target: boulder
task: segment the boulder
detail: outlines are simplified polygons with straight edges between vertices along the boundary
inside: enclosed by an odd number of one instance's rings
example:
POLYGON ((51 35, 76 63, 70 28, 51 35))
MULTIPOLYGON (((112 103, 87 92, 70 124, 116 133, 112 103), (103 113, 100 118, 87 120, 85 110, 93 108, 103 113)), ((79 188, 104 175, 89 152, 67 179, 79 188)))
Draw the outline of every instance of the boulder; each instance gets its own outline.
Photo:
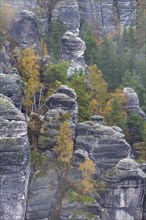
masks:
POLYGON ((6 96, 10 98, 11 98, 11 99, 14 103, 15 106, 19 109, 21 108, 22 102, 22 92, 20 88, 20 79, 21 79, 19 75, 15 73, 18 73, 13 71, 15 70, 13 68, 11 72, 11 74, 2 74, 1 72, 0 77, 0 93, 1 93, 6 96))
POLYGON ((70 65, 67 72, 68 76, 69 77, 73 75, 75 70, 81 70, 85 75, 87 72, 87 65, 85 64, 84 57, 84 52, 86 48, 85 43, 84 41, 83 41, 73 33, 69 31, 67 32, 66 32, 62 38, 62 60, 64 60, 70 62, 70 65))
POLYGON ((127 87, 126 86, 123 90, 123 93, 125 93, 127 97, 127 105, 126 107, 129 113, 134 112, 135 112, 142 116, 143 117, 145 117, 145 113, 143 111, 140 107, 139 100, 137 93, 131 88, 127 87))
POLYGON ((115 168, 111 170, 106 174, 105 179, 107 183, 106 188, 104 203, 103 207, 105 212, 106 211, 109 215, 109 216, 108 220, 119 220, 123 219, 130 220, 141 220, 142 216, 143 206, 143 200, 144 196, 145 184, 146 174, 140 169, 138 164, 132 159, 128 158, 126 158, 119 161, 115 168))
POLYGON ((0 95, 0 180, 1 184, 0 189, 1 193, 0 200, 0 220, 25 220, 25 215, 27 196, 27 192, 30 170, 30 159, 29 144, 27 136, 27 124, 23 115, 13 104, 11 100, 4 95, 0 95))
POLYGON ((11 32, 13 40, 17 43, 17 45, 23 49, 29 47, 34 46, 35 49, 38 53, 39 49, 39 43, 40 37, 39 33, 38 22, 35 15, 32 11, 24 10, 23 10, 15 16, 12 26, 12 30, 11 32))

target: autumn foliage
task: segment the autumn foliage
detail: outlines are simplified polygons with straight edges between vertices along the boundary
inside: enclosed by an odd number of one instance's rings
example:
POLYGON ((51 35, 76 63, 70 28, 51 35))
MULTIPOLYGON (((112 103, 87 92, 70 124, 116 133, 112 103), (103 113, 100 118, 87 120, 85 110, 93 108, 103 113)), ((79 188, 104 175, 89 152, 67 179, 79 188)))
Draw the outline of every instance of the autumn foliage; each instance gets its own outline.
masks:
POLYGON ((98 69, 96 65, 92 65, 90 66, 89 67, 89 72, 87 76, 87 84, 90 92, 90 96, 91 100, 90 103, 91 113, 92 115, 97 114, 101 114, 105 105, 107 97, 107 93, 108 85, 104 79, 103 80, 103 75, 101 71, 98 69))
POLYGON ((39 58, 35 53, 34 47, 30 47, 32 48, 27 48, 22 51, 22 56, 20 62, 22 74, 26 82, 25 88, 24 91, 24 105, 29 113, 35 106, 36 105, 35 100, 35 94, 40 88, 39 70, 39 58))
POLYGON ((86 159, 85 162, 80 164, 80 169, 82 173, 83 180, 82 181, 83 190, 83 194, 90 193, 94 191, 93 176, 94 173, 96 169, 96 167, 94 163, 91 159, 86 159))
POLYGON ((68 172, 71 168, 72 161, 73 157, 73 146, 72 133, 71 129, 69 125, 69 122, 67 120, 62 124, 61 125, 59 131, 59 133, 57 142, 57 146, 55 147, 55 151, 58 157, 57 158, 58 161, 60 165, 62 172, 64 173, 68 172))
POLYGON ((122 90, 118 89, 113 93, 108 94, 108 99, 104 109, 102 113, 102 114, 105 118, 107 124, 110 125, 114 125, 118 126, 122 128, 124 128, 125 124, 126 124, 127 116, 127 112, 125 108, 125 107, 127 104, 127 98, 126 93, 123 93, 122 90))

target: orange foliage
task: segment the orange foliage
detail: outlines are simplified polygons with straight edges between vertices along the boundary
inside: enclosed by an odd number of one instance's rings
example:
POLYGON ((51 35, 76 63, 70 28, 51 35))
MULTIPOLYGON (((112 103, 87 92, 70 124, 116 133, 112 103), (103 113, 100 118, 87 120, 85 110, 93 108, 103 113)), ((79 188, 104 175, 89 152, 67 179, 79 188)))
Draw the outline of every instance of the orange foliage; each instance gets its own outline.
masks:
POLYGON ((90 104, 91 112, 93 115, 96 114, 102 114, 102 112, 105 106, 107 97, 107 91, 108 85, 104 79, 103 80, 103 75, 101 71, 98 69, 96 65, 92 65, 90 66, 89 67, 89 72, 86 79, 87 79, 87 84, 90 91, 91 96, 91 100, 90 104))
POLYGON ((92 179, 96 169, 96 165, 94 163, 91 159, 86 159, 84 163, 80 164, 80 169, 82 173, 83 181, 82 179, 83 192, 84 194, 93 192, 94 190, 94 185, 92 179))
POLYGON ((55 151, 58 156, 57 159, 61 167, 62 172, 68 172, 71 168, 72 161, 73 157, 73 147, 72 132, 70 127, 68 121, 66 121, 60 126, 58 138, 57 145, 55 148, 55 151))
POLYGON ((109 98, 108 96, 108 100, 102 113, 104 116, 111 111, 112 107, 112 104, 114 99, 118 101, 121 105, 123 109, 123 116, 124 114, 126 118, 127 116, 127 112, 125 111, 125 107, 127 103, 128 100, 127 97, 126 93, 123 93, 121 89, 118 89, 114 92, 116 93, 112 93, 108 94, 109 98))
POLYGON ((25 79, 27 83, 27 84, 24 90, 24 104, 29 114, 35 104, 35 94, 40 88, 39 71, 39 65, 38 63, 39 57, 35 55, 34 47, 30 47, 32 48, 27 48, 22 51, 22 56, 20 62, 22 73, 22 74, 25 79))

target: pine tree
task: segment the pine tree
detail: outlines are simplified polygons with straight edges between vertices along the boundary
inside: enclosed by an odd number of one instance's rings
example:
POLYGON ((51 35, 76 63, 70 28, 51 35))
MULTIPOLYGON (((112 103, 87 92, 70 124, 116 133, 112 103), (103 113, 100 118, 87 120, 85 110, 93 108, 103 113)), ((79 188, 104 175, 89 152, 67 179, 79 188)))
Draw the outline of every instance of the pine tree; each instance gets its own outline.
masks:
POLYGON ((79 122, 82 122, 86 120, 89 120, 90 116, 90 111, 89 96, 87 92, 87 88, 85 80, 85 76, 81 73, 77 72, 78 73, 75 73, 69 81, 68 86, 74 89, 77 95, 77 100, 79 107, 79 114, 78 118, 79 122))

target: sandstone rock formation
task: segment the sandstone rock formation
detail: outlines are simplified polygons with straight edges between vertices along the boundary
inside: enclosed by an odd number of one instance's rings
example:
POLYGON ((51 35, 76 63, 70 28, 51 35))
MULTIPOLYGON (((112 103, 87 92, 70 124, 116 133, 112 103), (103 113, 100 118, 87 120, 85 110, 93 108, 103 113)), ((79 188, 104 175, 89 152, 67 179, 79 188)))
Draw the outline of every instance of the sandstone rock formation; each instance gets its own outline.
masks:
POLYGON ((119 21, 121 25, 122 28, 129 27, 131 25, 136 25, 136 14, 137 4, 136 0, 128 0, 124 1, 120 0, 117 0, 117 9, 119 21))
POLYGON ((98 34, 103 35, 110 32, 114 31, 116 26, 114 18, 114 1, 112 0, 108 0, 100 1, 94 0, 92 1, 88 0, 82 1, 84 0, 78 0, 79 7, 80 11, 81 19, 83 23, 82 25, 88 25, 98 32, 98 34))
POLYGON ((127 105, 126 107, 129 112, 135 112, 139 114, 143 117, 145 117, 145 114, 141 108, 140 109, 139 99, 136 93, 132 88, 126 87, 123 89, 124 94, 125 93, 126 93, 128 101, 127 105))
POLYGON ((48 109, 44 117, 44 120, 41 126, 40 134, 39 139, 39 148, 42 149, 49 149, 55 146, 56 144, 58 132, 60 125, 61 122, 66 118, 68 119, 73 133, 73 137, 75 137, 76 123, 77 125, 78 115, 78 106, 76 100, 77 98, 75 93, 73 89, 66 87, 68 86, 61 85, 57 90, 55 94, 51 95, 46 101, 46 105, 48 109))
POLYGON ((74 74, 75 69, 76 70, 81 70, 85 75, 87 72, 87 65, 85 64, 84 57, 84 52, 86 48, 84 41, 83 41, 73 33, 69 31, 67 32, 66 32, 62 38, 62 60, 69 61, 70 63, 70 65, 67 72, 68 76, 69 77, 74 74))
POLYGON ((145 220, 146 218, 146 192, 144 196, 143 210, 143 215, 142 220, 145 220))
POLYGON ((66 31, 62 38, 62 44, 61 48, 62 52, 61 51, 62 56, 62 60, 69 61, 70 65, 68 69, 68 77, 69 77, 74 74, 75 69, 76 70, 82 70, 84 74, 87 72, 87 65, 85 64, 84 57, 84 52, 86 48, 84 41, 83 41, 79 38, 80 18, 79 6, 77 0, 60 0, 56 5, 52 13, 52 21, 58 18, 62 21, 66 30, 66 31))
POLYGON ((15 74, 2 74, 1 72, 0 77, 0 93, 8 97, 13 101, 15 106, 19 109, 21 108, 22 102, 22 92, 20 88, 20 76, 14 73, 15 74))
POLYGON ((34 174, 30 183, 29 186, 28 198, 27 205, 26 217, 25 220, 34 220, 38 219, 40 220, 44 220, 48 219, 51 206, 54 199, 55 193, 57 189, 58 183, 58 179, 55 169, 51 169, 48 165, 47 170, 44 169, 46 169, 45 167, 40 170, 39 170, 34 174))
MULTIPOLYGON (((11 5, 16 8, 22 10, 27 9, 31 10, 29 9, 33 9, 37 7, 37 0, 24 0, 26 1, 18 0, 7 0, 3 1, 11 5)), ((3 2, 2 3, 3 5, 3 2)))
POLYGON ((15 18, 13 22, 12 29, 12 37, 14 41, 18 44, 18 46, 24 49, 24 48, 34 46, 37 51, 39 51, 39 37, 38 22, 36 18, 34 13, 31 11, 23 10, 15 16, 15 18))
POLYGON ((126 1, 118 0, 106 0, 102 1, 94 0, 93 1, 87 0, 78 0, 79 7, 80 11, 81 19, 83 23, 82 25, 90 25, 93 29, 93 30, 97 31, 98 36, 100 35, 104 35, 111 32, 115 31, 116 26, 118 21, 122 29, 129 26, 130 24, 134 26, 136 19, 136 0, 124 0, 126 1))
POLYGON ((107 183, 107 190, 105 193, 104 211, 105 209, 109 215, 109 216, 108 220, 119 220, 123 219, 130 220, 141 220, 142 216, 144 195, 145 185, 146 174, 139 168, 137 163, 133 160, 128 158, 122 160, 118 162, 115 169, 109 171, 106 177, 107 183))
POLYGON ((9 47, 10 45, 8 41, 6 41, 2 46, 2 48, 0 50, 0 73, 7 73, 5 74, 9 73, 10 69, 11 71, 12 66, 11 59, 9 55, 9 47))
POLYGON ((62 204, 61 215, 60 220, 65 220, 69 219, 74 220, 90 220, 88 219, 97 220, 101 220, 100 216, 101 210, 100 211, 100 206, 94 197, 90 196, 86 196, 80 195, 74 192, 70 192, 72 191, 68 192, 66 196, 63 200, 62 204))
POLYGON ((23 115, 13 104, 11 100, 4 95, 0 95, 0 180, 1 184, 0 189, 0 220, 24 220, 25 216, 26 205, 27 195, 27 190, 29 178, 30 170, 30 159, 29 144, 27 136, 27 124, 23 115))
POLYGON ((79 8, 77 0, 62 0, 58 2, 54 8, 54 10, 52 12, 52 20, 59 18, 63 23, 65 27, 66 31, 70 31, 77 34, 78 33, 79 35, 80 19, 80 15, 79 8))
POLYGON ((75 154, 78 158, 84 155, 80 155, 79 149, 87 152, 89 156, 95 163, 99 172, 102 172, 114 166, 118 163, 118 161, 128 156, 131 152, 131 148, 129 144, 124 140, 124 134, 123 134, 121 129, 120 128, 107 126, 97 122, 99 121, 86 121, 88 122, 79 123, 77 127, 76 139, 75 144, 75 150, 76 148, 75 154))

